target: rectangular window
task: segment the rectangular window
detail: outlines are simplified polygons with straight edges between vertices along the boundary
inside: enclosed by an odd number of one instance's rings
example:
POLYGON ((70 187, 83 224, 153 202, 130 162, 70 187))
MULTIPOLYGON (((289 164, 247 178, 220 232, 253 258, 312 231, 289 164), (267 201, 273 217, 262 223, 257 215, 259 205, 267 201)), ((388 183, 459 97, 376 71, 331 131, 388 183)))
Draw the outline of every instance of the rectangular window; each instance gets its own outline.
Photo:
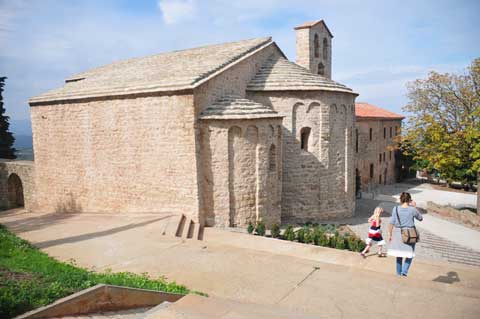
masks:
POLYGON ((396 125, 395 127, 395 136, 399 135, 398 131, 398 127, 396 125))
POLYGON ((384 127, 384 139, 386 139, 386 127, 384 127))
POLYGON ((372 164, 374 163, 370 164, 370 178, 373 178, 374 174, 374 164, 372 164))
POLYGON ((359 143, 359 136, 358 129, 356 129, 356 143, 355 150, 356 148, 356 153, 358 153, 359 143))
POLYGON ((392 127, 390 127, 389 130, 389 135, 391 139, 392 137, 392 127))
POLYGON ((372 141, 373 133, 373 131, 371 127, 369 130, 369 140, 372 141))
POLYGON ((383 159, 384 163, 386 159, 385 156, 385 152, 383 152, 383 159))
POLYGON ((382 182, 382 176, 380 173, 379 178, 379 184, 383 183, 382 182))
POLYGON ((379 157, 379 163, 383 162, 382 161, 382 155, 380 152, 379 157))
POLYGON ((392 151, 389 151, 389 159, 392 160, 392 151))

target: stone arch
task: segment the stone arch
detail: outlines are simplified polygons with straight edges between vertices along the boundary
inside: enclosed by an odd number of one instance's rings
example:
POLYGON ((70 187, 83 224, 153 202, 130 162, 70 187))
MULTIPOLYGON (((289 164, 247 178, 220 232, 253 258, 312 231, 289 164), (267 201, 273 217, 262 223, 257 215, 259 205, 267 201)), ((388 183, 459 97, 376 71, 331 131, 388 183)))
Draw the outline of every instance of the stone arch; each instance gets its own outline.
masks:
POLYGON ((332 113, 338 113, 338 110, 336 104, 332 104, 330 108, 332 113))
POLYGON ((317 74, 323 76, 325 75, 325 66, 321 61, 318 65, 317 74))
POLYGON ((23 186, 22 182, 20 178, 17 174, 13 173, 9 176, 9 177, 7 181, 8 195, 8 199, 9 205, 11 208, 16 207, 23 207, 24 205, 24 199, 23 186))
POLYGON ((314 56, 315 58, 319 58, 320 54, 320 43, 318 34, 315 34, 314 37, 314 56))
POLYGON ((327 38, 323 38, 323 59, 326 60, 328 59, 328 42, 327 38))
POLYGON ((313 109, 317 107, 320 107, 320 104, 317 102, 313 102, 308 106, 307 113, 309 113, 313 109))
MULTIPOLYGON (((347 109, 345 105, 342 104, 340 108, 340 112, 341 114, 345 114, 347 113, 347 109)), ((347 119, 345 116, 345 120, 347 119)))
POLYGON ((292 135, 295 139, 296 135, 296 128, 298 113, 300 108, 305 106, 304 105, 304 104, 300 102, 299 102, 295 104, 294 105, 292 109, 292 125, 291 127, 292 131, 292 135))

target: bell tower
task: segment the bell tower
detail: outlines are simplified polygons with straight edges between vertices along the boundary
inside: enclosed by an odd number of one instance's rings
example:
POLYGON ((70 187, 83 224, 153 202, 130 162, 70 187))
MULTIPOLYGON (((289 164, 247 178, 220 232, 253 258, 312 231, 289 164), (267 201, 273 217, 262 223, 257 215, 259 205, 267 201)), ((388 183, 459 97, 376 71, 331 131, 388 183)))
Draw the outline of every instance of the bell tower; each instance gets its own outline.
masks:
POLYGON ((314 74, 318 74, 331 80, 332 44, 332 34, 323 20, 319 20, 317 21, 307 22, 294 28, 296 32, 296 63, 308 69, 314 74))

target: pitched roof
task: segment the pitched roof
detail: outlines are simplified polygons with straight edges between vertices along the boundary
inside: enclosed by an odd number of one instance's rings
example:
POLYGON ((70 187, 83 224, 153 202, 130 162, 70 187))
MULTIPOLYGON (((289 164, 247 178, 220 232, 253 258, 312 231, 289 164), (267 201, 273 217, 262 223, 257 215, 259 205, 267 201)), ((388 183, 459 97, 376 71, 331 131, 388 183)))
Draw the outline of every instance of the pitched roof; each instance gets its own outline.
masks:
POLYGON ((333 35, 324 21, 325 20, 316 20, 314 21, 310 21, 306 22, 301 25, 298 26, 294 28, 295 30, 307 28, 310 28, 320 23, 322 23, 327 31, 328 31, 329 35, 333 38, 334 37, 333 35))
POLYGON ((282 117, 275 111, 269 107, 261 104, 241 97, 236 95, 226 95, 216 101, 205 109, 200 115, 200 119, 241 119, 274 118, 282 117))
POLYGON ((277 57, 272 55, 260 69, 252 80, 247 84, 247 90, 254 91, 273 91, 296 90, 322 90, 337 91, 353 93, 351 89, 339 83, 333 81, 325 77, 311 73, 308 69, 302 67, 281 57, 277 57))
POLYGON ((365 119, 363 120, 372 119, 382 119, 399 120, 403 120, 405 117, 382 108, 363 102, 356 102, 355 105, 355 113, 356 117, 360 120, 365 119))
POLYGON ((235 42, 206 46, 185 50, 169 52, 140 58, 135 58, 116 62, 77 74, 67 79, 64 86, 50 91, 30 99, 31 104, 42 102, 106 96, 111 96, 164 91, 173 91, 191 89, 196 87, 240 60, 273 43, 270 37, 252 39, 235 42))

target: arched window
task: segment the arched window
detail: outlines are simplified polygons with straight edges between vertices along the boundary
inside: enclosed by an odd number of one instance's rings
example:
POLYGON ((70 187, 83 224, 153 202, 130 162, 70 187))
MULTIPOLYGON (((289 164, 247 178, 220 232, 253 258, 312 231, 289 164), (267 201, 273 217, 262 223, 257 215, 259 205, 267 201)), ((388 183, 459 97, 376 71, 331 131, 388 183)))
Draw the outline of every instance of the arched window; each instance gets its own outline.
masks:
POLYGON ((318 75, 324 76, 325 72, 325 67, 323 63, 321 61, 318 65, 318 75))
POLYGON ((311 130, 311 128, 307 127, 303 127, 300 132, 301 148, 303 150, 308 151, 308 143, 309 137, 311 130))
POLYGON ((273 143, 270 147, 269 152, 269 172, 275 172, 276 170, 276 148, 274 144, 273 143))
POLYGON ((315 34, 314 37, 314 54, 315 58, 319 58, 319 51, 320 49, 319 38, 317 34, 315 34))
POLYGON ((323 59, 326 60, 328 59, 328 42, 327 38, 324 38, 323 41, 323 59))

